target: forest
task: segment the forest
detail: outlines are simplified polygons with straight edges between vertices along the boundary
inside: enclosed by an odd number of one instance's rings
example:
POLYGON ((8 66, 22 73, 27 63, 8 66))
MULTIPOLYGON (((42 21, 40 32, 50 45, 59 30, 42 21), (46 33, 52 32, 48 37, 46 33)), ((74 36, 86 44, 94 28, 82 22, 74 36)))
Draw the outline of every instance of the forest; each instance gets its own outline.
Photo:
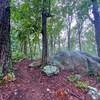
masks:
POLYGON ((0 0, 0 100, 100 100, 100 0, 0 0))

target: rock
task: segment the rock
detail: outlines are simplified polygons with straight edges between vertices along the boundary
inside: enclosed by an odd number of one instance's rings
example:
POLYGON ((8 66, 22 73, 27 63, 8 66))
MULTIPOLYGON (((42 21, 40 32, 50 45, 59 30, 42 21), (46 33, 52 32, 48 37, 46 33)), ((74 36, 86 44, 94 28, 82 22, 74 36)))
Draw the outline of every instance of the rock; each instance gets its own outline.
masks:
POLYGON ((100 58, 98 57, 94 57, 89 54, 85 52, 75 51, 76 52, 62 51, 57 53, 50 59, 49 64, 51 64, 55 66, 56 66, 61 70, 73 71, 83 75, 88 73, 88 72, 92 70, 95 74, 99 74, 100 76, 100 65, 99 60, 100 58))
POLYGON ((97 75, 95 76, 100 75, 100 63, 97 62, 91 58, 88 58, 88 69, 89 71, 93 71, 94 75, 97 75))
POLYGON ((29 65, 30 68, 34 68, 39 67, 42 65, 42 60, 40 59, 36 59, 38 60, 35 60, 30 64, 29 65))
POLYGON ((80 74, 76 74, 75 77, 77 77, 78 80, 80 80, 82 76, 80 74))
POLYGON ((43 67, 42 71, 48 75, 46 76, 51 76, 59 73, 59 68, 55 66, 49 65, 47 65, 43 67))
MULTIPOLYGON (((58 68, 56 69, 63 70, 72 71, 79 74, 84 75, 88 74, 88 72, 92 72, 93 70, 94 75, 100 75, 100 57, 95 57, 85 52, 76 51, 72 52, 68 51, 61 51, 57 53, 52 57, 50 57, 46 60, 48 61, 48 65, 56 66, 58 68)), ((33 63, 30 64, 29 67, 34 67, 32 68, 40 67, 42 64, 42 60, 40 59, 36 59, 38 60, 34 60, 33 63)), ((50 73, 49 71, 48 73, 50 73)))
POLYGON ((63 52, 58 52, 53 58, 51 62, 62 70, 73 71, 75 71, 79 73, 81 72, 86 73, 88 72, 88 67, 87 58, 84 57, 86 56, 84 56, 78 52, 73 52, 65 51, 61 51, 63 52))
POLYGON ((70 52, 68 51, 64 52, 66 51, 63 51, 59 52, 55 55, 54 56, 52 60, 53 64, 60 68, 61 70, 65 70, 74 71, 74 66, 72 62, 70 52))
POLYGON ((74 71, 81 74, 84 74, 88 72, 88 66, 87 59, 84 55, 77 51, 76 52, 72 52, 71 54, 72 62, 74 66, 74 71))
POLYGON ((89 91, 88 92, 89 95, 91 95, 91 99, 94 100, 100 100, 100 91, 96 88, 89 86, 88 87, 89 91))
POLYGON ((100 57, 93 56, 85 52, 80 51, 80 53, 90 58, 99 63, 100 63, 100 57))

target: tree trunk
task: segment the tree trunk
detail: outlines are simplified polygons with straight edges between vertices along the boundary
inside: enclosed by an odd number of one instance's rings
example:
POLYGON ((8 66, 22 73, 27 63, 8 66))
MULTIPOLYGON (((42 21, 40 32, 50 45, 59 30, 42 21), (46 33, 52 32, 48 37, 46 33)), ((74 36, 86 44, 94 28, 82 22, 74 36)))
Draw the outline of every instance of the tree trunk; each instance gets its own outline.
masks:
POLYGON ((76 24, 78 24, 78 28, 77 26, 78 30, 78 40, 79 50, 81 51, 82 50, 81 45, 81 37, 82 27, 82 23, 81 22, 76 24))
POLYGON ((36 42, 33 47, 34 47, 34 52, 33 50, 34 54, 34 58, 36 55, 36 42))
POLYGON ((79 30, 78 35, 78 39, 79 49, 81 52, 81 32, 79 30))
POLYGON ((70 32, 70 28, 69 27, 68 36, 68 49, 70 52, 70 34, 71 36, 70 32))
POLYGON ((61 41, 60 35, 59 33, 58 38, 58 49, 60 52, 61 46, 61 42, 60 39, 61 41))
POLYGON ((43 66, 47 64, 47 60, 48 52, 48 43, 46 29, 46 25, 47 19, 46 12, 44 10, 42 13, 42 64, 43 66))
POLYGON ((51 33, 50 36, 50 52, 49 52, 52 56, 54 53, 53 50, 54 52, 53 43, 53 37, 51 33))
POLYGON ((98 5, 97 0, 92 0, 93 8, 94 22, 95 31, 95 35, 97 47, 98 56, 100 57, 100 16, 98 10, 98 5))
POLYGON ((27 56, 27 51, 28 53, 27 48, 27 41, 26 39, 23 43, 23 51, 26 58, 27 56))
POLYGON ((11 45, 10 40, 10 3, 9 5, 10 1, 8 0, 0 0, 0 69, 1 73, 6 74, 7 74, 7 73, 9 70, 12 64, 11 63, 11 48, 10 43, 11 45))
POLYGON ((28 37, 29 49, 30 55, 31 61, 33 57, 32 54, 32 47, 29 34, 28 33, 28 37))
POLYGON ((70 52, 71 46, 70 41, 71 43, 71 26, 72 20, 72 16, 68 16, 68 49, 70 52))

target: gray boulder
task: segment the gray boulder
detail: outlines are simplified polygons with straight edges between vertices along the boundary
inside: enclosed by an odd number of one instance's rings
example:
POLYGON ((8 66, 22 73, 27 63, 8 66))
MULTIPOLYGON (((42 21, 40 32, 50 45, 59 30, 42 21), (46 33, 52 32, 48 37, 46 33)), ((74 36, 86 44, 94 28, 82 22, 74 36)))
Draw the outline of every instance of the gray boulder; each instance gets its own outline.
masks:
POLYGON ((81 74, 84 74, 90 71, 91 70, 95 72, 93 73, 100 74, 100 65, 99 60, 100 58, 98 57, 94 57, 85 52, 75 51, 76 52, 62 51, 57 53, 50 59, 49 64, 53 64, 52 65, 56 66, 61 70, 73 71, 81 74))
POLYGON ((64 52, 66 51, 60 51, 62 52, 57 52, 59 53, 55 54, 51 62, 56 66, 60 67, 59 68, 59 69, 64 70, 74 71, 74 66, 71 59, 71 53, 68 51, 64 52))
POLYGON ((79 73, 83 74, 88 72, 88 66, 87 59, 84 55, 79 52, 75 51, 77 52, 72 52, 71 54, 71 58, 73 59, 71 59, 74 66, 74 71, 79 73))

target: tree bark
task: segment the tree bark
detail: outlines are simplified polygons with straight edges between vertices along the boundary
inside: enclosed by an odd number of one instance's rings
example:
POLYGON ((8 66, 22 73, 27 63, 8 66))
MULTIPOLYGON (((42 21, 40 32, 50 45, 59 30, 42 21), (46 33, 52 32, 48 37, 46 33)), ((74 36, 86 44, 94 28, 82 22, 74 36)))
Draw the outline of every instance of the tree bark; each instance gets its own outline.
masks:
POLYGON ((83 23, 82 22, 78 23, 77 21, 78 26, 77 24, 78 28, 77 26, 78 32, 78 38, 79 50, 81 51, 82 50, 81 45, 81 38, 82 26, 83 23))
POLYGON ((4 74, 8 74, 7 73, 9 70, 12 64, 11 63, 11 48, 10 44, 11 46, 10 37, 10 0, 0 0, 0 72, 4 74))
POLYGON ((60 52, 61 47, 61 43, 60 39, 61 41, 60 35, 59 33, 58 38, 58 48, 60 52))
POLYGON ((68 36, 68 49, 70 52, 71 47, 70 49, 70 38, 71 32, 70 34, 70 29, 69 27, 68 36))
POLYGON ((23 51, 26 58, 27 56, 27 52, 28 54, 27 47, 27 40, 26 40, 24 41, 23 42, 23 51))
POLYGON ((31 61, 33 57, 32 54, 32 47, 29 34, 28 35, 28 39, 29 49, 30 55, 31 61))
POLYGON ((43 66, 47 64, 48 50, 48 42, 47 38, 46 27, 47 19, 46 12, 44 10, 42 13, 42 48, 43 46, 42 51, 42 64, 43 66))
POLYGON ((49 40, 50 44, 50 50, 49 54, 52 55, 53 55, 54 51, 53 53, 54 49, 53 46, 54 48, 53 41, 53 37, 51 33, 50 35, 50 40, 49 38, 50 42, 49 40))
POLYGON ((81 32, 79 30, 78 35, 78 39, 79 49, 81 52, 81 32))
POLYGON ((97 0, 92 0, 93 8, 94 22, 95 31, 95 35, 97 47, 98 56, 100 57, 100 16, 98 10, 98 5, 97 0))
POLYGON ((72 20, 72 16, 68 16, 68 49, 70 52, 71 48, 71 43, 70 45, 71 39, 71 26, 72 20))

